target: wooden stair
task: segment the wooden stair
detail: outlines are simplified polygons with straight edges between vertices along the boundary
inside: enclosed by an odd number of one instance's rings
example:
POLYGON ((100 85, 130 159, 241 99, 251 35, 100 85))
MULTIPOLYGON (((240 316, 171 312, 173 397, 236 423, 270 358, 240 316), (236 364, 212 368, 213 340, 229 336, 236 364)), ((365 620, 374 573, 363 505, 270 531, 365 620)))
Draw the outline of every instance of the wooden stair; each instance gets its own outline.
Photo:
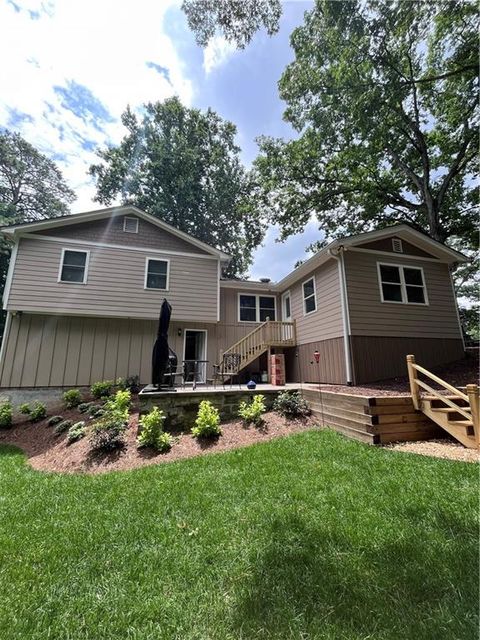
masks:
POLYGON ((412 399, 415 409, 420 411, 467 448, 480 449, 480 424, 479 389, 476 384, 467 385, 465 394, 416 363, 413 355, 408 355, 407 362, 412 399), (423 380, 418 378, 419 372, 442 387, 442 391, 448 390, 451 394, 445 394, 433 388, 423 380), (422 391, 428 392, 422 395, 422 391))
POLYGON ((222 356, 222 360, 229 354, 239 354, 239 366, 234 368, 229 368, 227 373, 233 375, 237 374, 264 353, 274 347, 290 347, 296 345, 296 329, 295 322, 273 321, 267 320, 258 326, 240 340, 223 352, 222 356))

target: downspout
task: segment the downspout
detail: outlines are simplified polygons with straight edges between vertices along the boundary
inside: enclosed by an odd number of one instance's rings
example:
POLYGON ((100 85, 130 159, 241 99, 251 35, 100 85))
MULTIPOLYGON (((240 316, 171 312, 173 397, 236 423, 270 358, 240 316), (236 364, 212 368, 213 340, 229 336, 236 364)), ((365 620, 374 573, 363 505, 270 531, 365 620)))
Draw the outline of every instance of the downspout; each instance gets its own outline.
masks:
POLYGON ((457 262, 453 264, 448 266, 449 275, 452 292, 453 298, 459 330, 460 336, 462 341, 463 349, 464 353, 466 353, 466 344, 460 316, 458 302, 454 284, 453 277, 453 272, 457 266, 457 262))
POLYGON ((350 326, 348 305, 346 279, 343 252, 345 247, 341 246, 337 249, 328 249, 328 254, 337 261, 339 277, 342 315, 345 361, 347 381, 347 385, 351 386, 353 382, 351 359, 350 336, 350 326))

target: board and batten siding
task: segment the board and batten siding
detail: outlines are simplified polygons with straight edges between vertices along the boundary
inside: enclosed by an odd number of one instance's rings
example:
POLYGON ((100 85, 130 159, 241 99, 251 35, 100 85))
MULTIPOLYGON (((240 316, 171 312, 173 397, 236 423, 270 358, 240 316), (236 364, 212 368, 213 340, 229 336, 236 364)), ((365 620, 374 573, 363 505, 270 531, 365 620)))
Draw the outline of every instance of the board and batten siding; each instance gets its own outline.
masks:
POLYGON ((352 251, 345 251, 345 266, 347 285, 351 335, 355 336, 447 338, 461 339, 456 309, 456 305, 450 280, 448 264, 432 261, 402 258, 402 254, 394 254, 390 256, 352 251), (406 266, 419 267, 423 269, 429 305, 405 304, 382 302, 377 267, 377 262, 406 266))
POLYGON ((327 262, 311 273, 303 277, 286 289, 282 293, 289 290, 291 295, 291 304, 292 318, 296 321, 297 341, 298 345, 317 342, 343 336, 342 314, 338 267, 336 261, 332 259, 327 262), (315 280, 316 300, 316 311, 304 316, 303 295, 303 283, 313 276, 315 280))
POLYGON ((21 238, 19 246, 6 310, 81 315, 110 316, 121 318, 158 318, 161 302, 166 296, 173 307, 172 319, 206 322, 217 322, 218 262, 215 258, 165 254, 147 251, 100 247, 87 244, 72 244, 46 240, 21 238), (63 248, 90 251, 87 284, 81 284, 57 282, 63 248), (144 289, 146 256, 158 259, 166 259, 170 261, 169 291, 144 289))

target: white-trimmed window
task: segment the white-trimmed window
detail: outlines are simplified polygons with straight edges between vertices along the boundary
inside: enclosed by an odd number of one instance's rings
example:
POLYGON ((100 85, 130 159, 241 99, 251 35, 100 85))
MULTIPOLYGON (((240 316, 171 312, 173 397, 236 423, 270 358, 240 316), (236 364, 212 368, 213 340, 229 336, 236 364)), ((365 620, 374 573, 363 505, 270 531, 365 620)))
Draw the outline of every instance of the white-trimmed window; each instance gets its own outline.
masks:
POLYGON ((428 304, 428 300, 424 276, 422 268, 418 267, 399 265, 384 263, 377 263, 381 297, 382 302, 387 302, 403 304, 419 304, 424 305, 428 304))
POLYGON ((168 290, 169 286, 169 260, 147 257, 146 260, 144 289, 168 290))
POLYGON ((123 221, 123 231, 129 233, 138 233, 138 218, 134 217, 126 216, 124 216, 123 221))
POLYGON ((304 311, 304 315, 306 315, 315 312, 317 308, 316 295, 315 281, 314 277, 310 278, 302 284, 303 298, 304 311))
POLYGON ((87 282, 87 277, 89 257, 89 250, 76 250, 64 248, 63 247, 58 279, 59 282, 67 283, 84 284, 87 282))
POLYGON ((264 322, 268 318, 272 321, 276 319, 276 301, 275 296, 260 295, 254 294, 239 294, 239 321, 244 322, 264 322))

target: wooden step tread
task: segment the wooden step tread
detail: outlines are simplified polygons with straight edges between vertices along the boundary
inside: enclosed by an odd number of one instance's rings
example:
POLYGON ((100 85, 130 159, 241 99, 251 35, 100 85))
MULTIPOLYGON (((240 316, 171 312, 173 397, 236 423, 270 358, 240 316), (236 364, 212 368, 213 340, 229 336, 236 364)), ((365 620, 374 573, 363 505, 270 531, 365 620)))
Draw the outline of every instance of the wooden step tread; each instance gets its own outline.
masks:
POLYGON ((441 397, 433 395, 427 395, 429 394, 425 395, 422 395, 421 398, 423 400, 436 400, 440 401, 443 397, 444 398, 451 400, 461 400, 466 401, 461 396, 455 395, 444 395, 441 397))
MULTIPOLYGON (((431 410, 436 412, 449 414, 450 413, 458 413, 458 409, 450 408, 443 408, 431 407, 431 410)), ((472 412, 471 411, 470 407, 459 407, 459 409, 468 413, 472 412)))

